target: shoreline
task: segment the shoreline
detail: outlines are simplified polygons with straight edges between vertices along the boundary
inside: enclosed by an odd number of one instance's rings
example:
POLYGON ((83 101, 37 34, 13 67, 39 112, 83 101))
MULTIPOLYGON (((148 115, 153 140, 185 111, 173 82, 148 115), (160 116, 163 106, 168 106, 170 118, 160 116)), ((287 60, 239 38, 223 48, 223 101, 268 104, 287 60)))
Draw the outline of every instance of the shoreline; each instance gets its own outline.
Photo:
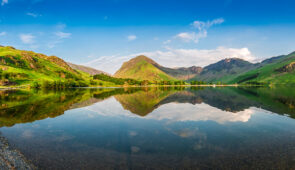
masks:
POLYGON ((16 149, 12 148, 9 143, 7 139, 1 135, 0 136, 0 169, 5 169, 9 170, 9 169, 13 170, 16 169, 20 169, 33 170, 37 168, 32 164, 30 163, 21 152, 16 149))
MULTIPOLYGON (((232 84, 224 85, 208 84, 204 84, 202 85, 155 85, 137 86, 100 86, 82 87, 77 87, 65 88, 63 89, 80 88, 124 88, 141 87, 265 87, 261 85, 246 85, 232 84)), ((26 86, 7 87, 2 86, 1 88, 0 86, 0 91, 11 90, 22 89, 26 89, 26 88, 30 89, 30 87, 26 86)))

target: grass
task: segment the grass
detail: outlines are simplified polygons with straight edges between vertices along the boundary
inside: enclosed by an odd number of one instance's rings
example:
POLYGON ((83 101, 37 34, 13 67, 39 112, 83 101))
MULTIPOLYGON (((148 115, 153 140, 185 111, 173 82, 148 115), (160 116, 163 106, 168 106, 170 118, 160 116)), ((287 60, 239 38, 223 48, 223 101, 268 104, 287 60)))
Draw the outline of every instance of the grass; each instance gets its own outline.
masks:
POLYGON ((68 81, 82 81, 86 83, 86 84, 90 84, 90 80, 96 86, 115 86, 115 83, 98 80, 92 80, 91 75, 82 71, 78 70, 74 70, 69 67, 64 60, 54 57, 48 57, 48 56, 30 51, 18 50, 11 47, 0 47, 0 86, 3 87, 11 86, 9 87, 22 86, 26 85, 29 86, 36 82, 41 83, 45 81, 53 82, 55 81, 59 81, 63 82, 68 81))
POLYGON ((115 75, 115 77, 124 78, 130 78, 142 81, 142 80, 157 81, 174 81, 178 80, 174 78, 165 73, 156 67, 144 58, 135 58, 124 64, 123 65, 120 69, 115 75))
POLYGON ((265 65, 265 66, 249 71, 241 75, 236 77, 229 81, 227 82, 232 83, 240 83, 259 82, 265 84, 295 84, 295 73, 294 71, 290 72, 281 72, 277 70, 295 61, 295 54, 293 53, 292 53, 278 60, 277 62, 265 65))
POLYGON ((0 62, 1 76, 3 79, 5 78, 12 82, 19 84, 17 85, 21 85, 24 83, 35 81, 39 82, 44 80, 51 81, 59 81, 57 80, 63 81, 67 79, 80 80, 84 80, 87 76, 78 72, 73 71, 59 65, 59 63, 55 63, 49 60, 47 56, 29 51, 17 50, 10 47, 0 47, 0 62), (2 76, 6 75, 6 77, 2 76))

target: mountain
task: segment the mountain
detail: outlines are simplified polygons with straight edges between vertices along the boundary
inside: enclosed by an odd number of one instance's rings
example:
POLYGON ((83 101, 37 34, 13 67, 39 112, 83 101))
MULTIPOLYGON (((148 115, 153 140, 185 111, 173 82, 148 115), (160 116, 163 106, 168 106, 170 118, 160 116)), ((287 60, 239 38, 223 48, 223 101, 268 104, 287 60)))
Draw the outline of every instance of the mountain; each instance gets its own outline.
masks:
POLYGON ((159 69, 156 65, 158 65, 156 62, 146 56, 140 55, 126 62, 124 62, 120 69, 114 74, 115 77, 120 78, 130 78, 138 80, 161 81, 170 80, 176 80, 176 79, 159 69))
POLYGON ((284 55, 276 57, 275 57, 265 60, 258 65, 260 66, 252 70, 246 72, 234 78, 229 82, 232 83, 249 83, 270 84, 295 84, 295 52, 293 52, 288 55, 284 55))
POLYGON ((236 76, 240 74, 250 70, 256 67, 256 65, 242 59, 236 58, 227 58, 216 63, 208 65, 209 66, 204 67, 200 73, 190 80, 196 80, 208 82, 226 82, 236 76))
POLYGON ((78 70, 82 71, 91 75, 102 74, 104 74, 109 75, 109 74, 103 71, 99 70, 89 67, 81 65, 74 64, 69 62, 66 63, 72 68, 76 70, 78 70))
POLYGON ((158 65, 154 65, 164 72, 169 75, 175 78, 182 80, 186 80, 190 79, 194 77, 202 72, 202 67, 193 66, 189 67, 172 68, 162 67, 164 66, 158 65))
POLYGON ((282 55, 270 58, 263 61, 259 63, 251 63, 242 59, 238 58, 230 58, 224 59, 220 61, 209 65, 203 68, 194 66, 186 68, 168 68, 160 65, 154 61, 144 56, 138 56, 123 64, 123 66, 116 72, 115 76, 122 78, 132 78, 140 80, 171 80, 176 79, 192 81, 195 80, 215 83, 220 82, 230 84, 236 83, 241 84, 241 83, 268 84, 295 84, 295 52, 288 55, 282 55))
POLYGON ((261 63, 258 64, 261 66, 265 66, 263 65, 274 63, 281 59, 282 58, 286 56, 287 55, 279 55, 281 56, 272 57, 268 59, 263 60, 261 63))
POLYGON ((9 46, 3 47, 3 45, 0 49, 0 77, 1 75, 0 85, 15 85, 30 84, 34 81, 39 82, 44 80, 53 81, 61 81, 68 80, 79 81, 83 81, 87 78, 77 71, 72 68, 63 60, 55 56, 47 56, 43 54, 37 53, 30 51, 19 50, 9 46))

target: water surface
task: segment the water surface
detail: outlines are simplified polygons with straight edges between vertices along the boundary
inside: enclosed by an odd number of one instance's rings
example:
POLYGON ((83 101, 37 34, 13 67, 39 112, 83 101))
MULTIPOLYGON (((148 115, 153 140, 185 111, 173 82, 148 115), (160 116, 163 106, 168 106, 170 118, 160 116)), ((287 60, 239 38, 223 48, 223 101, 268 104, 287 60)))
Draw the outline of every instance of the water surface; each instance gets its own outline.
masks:
POLYGON ((35 165, 41 169, 180 169, 295 169, 295 107, 295 93, 289 88, 236 88, 232 87, 218 88, 189 88, 177 87, 165 88, 126 88, 74 89, 63 91, 35 91, 17 90, 0 92, 0 129, 1 135, 8 139, 9 143, 19 150, 35 165))

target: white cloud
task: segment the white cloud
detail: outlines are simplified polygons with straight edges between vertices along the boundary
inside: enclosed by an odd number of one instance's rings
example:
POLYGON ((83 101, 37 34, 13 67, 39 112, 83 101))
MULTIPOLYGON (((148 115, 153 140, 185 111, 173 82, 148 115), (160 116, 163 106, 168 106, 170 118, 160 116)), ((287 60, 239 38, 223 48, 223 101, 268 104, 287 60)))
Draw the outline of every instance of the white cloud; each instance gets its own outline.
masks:
POLYGON ((30 16, 35 18, 40 16, 42 15, 35 13, 29 12, 25 14, 29 16, 30 16))
POLYGON ((57 32, 55 32, 55 34, 59 39, 63 39, 71 37, 72 34, 71 33, 67 33, 59 31, 57 32))
POLYGON ((4 36, 8 33, 5 32, 0 32, 0 36, 4 36))
POLYGON ((34 42, 35 36, 34 36, 31 34, 20 34, 20 36, 19 36, 21 40, 24 44, 33 44, 34 42))
POLYGON ((1 6, 5 6, 3 5, 8 4, 8 0, 2 0, 1 5, 1 6))
POLYGON ((195 21, 191 24, 195 30, 196 29, 198 30, 195 32, 183 32, 176 35, 175 38, 179 39, 185 42, 191 42, 198 43, 200 38, 206 38, 207 36, 207 30, 214 25, 220 24, 224 22, 224 19, 221 18, 217 19, 213 19, 215 20, 205 22, 201 21, 195 21))
POLYGON ((188 67, 194 65, 203 67, 208 65, 219 61, 226 58, 240 58, 249 61, 255 61, 256 58, 251 53, 248 48, 231 48, 219 47, 216 49, 203 50, 195 49, 176 49, 168 48, 164 51, 159 51, 161 50, 156 51, 148 52, 137 53, 124 56, 115 55, 113 56, 102 56, 90 62, 86 63, 86 65, 108 72, 112 74, 119 69, 123 62, 127 61, 132 58, 139 55, 145 55, 151 58, 160 64, 167 67, 188 67))
POLYGON ((137 39, 137 36, 135 35, 130 35, 127 37, 128 41, 132 41, 137 39))
POLYGON ((205 29, 204 31, 196 33, 194 32, 188 32, 178 33, 180 34, 176 35, 176 38, 178 38, 185 42, 193 42, 198 43, 200 38, 204 38, 207 37, 207 32, 205 29))
POLYGON ((225 21, 224 20, 223 18, 219 18, 217 19, 213 19, 215 20, 205 22, 201 21, 194 21, 191 25, 195 28, 196 28, 201 31, 201 30, 210 28, 210 27, 214 25, 221 24, 225 21))

